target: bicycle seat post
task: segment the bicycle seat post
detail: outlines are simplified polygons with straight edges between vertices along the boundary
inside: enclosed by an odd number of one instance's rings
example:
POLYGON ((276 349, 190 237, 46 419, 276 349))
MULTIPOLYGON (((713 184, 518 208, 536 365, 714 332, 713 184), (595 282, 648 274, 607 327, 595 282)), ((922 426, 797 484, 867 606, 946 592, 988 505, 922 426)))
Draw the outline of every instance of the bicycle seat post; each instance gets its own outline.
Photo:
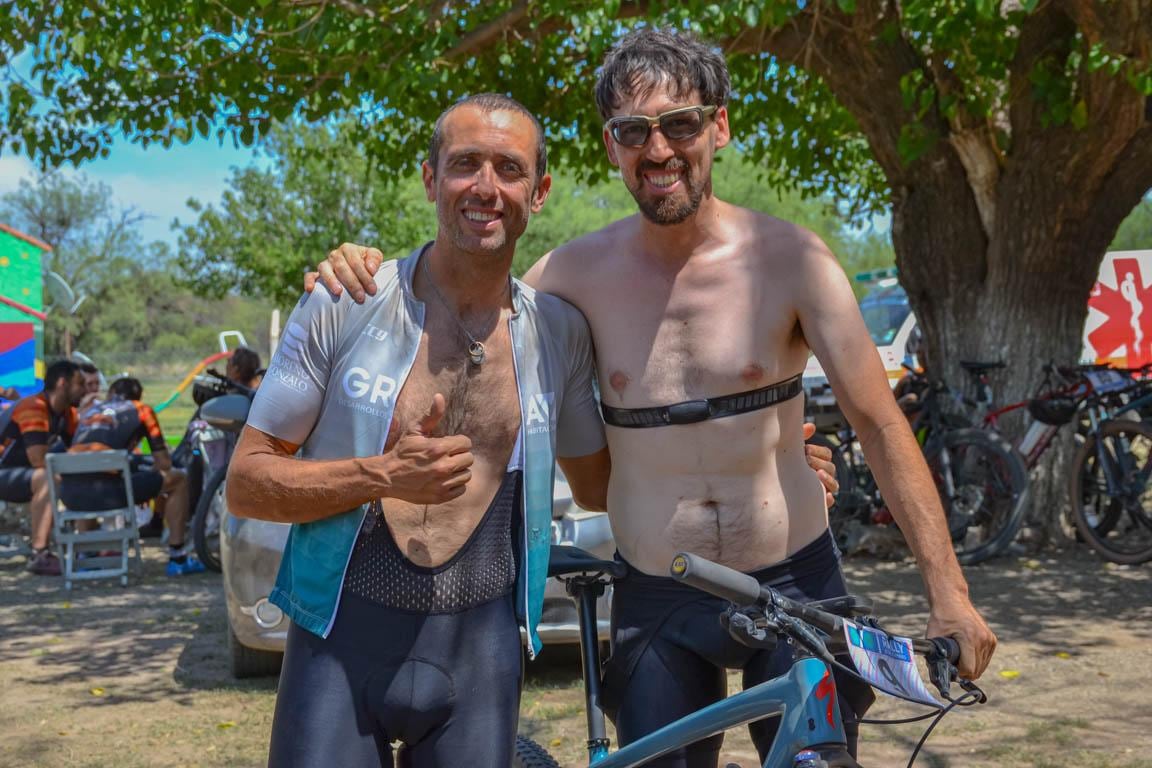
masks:
POLYGON ((605 592, 605 585, 599 578, 577 575, 567 580, 566 588, 569 595, 573 597, 577 607, 588 736, 587 744, 590 763, 594 763, 607 755, 609 743, 606 733, 605 717, 601 704, 601 663, 599 649, 597 610, 597 600, 605 592))

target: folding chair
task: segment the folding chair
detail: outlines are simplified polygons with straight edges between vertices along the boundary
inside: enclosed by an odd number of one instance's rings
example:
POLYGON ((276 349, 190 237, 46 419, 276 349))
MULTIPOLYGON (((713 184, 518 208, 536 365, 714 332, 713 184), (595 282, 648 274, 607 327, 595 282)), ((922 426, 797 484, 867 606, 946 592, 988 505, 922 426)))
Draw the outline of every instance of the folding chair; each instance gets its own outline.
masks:
POLYGON ((131 472, 127 452, 122 449, 78 453, 49 453, 46 457, 55 539, 59 550, 66 590, 71 589, 73 580, 120 577, 122 587, 128 584, 129 548, 134 546, 137 566, 142 563, 141 551, 131 484, 131 472), (96 510, 71 509, 63 505, 60 494, 60 483, 63 476, 93 473, 119 473, 124 486, 126 505, 114 509, 96 510), (103 523, 99 529, 85 531, 77 530, 75 523, 82 520, 99 520, 103 523), (119 554, 112 556, 92 556, 94 552, 119 548, 119 554), (82 552, 87 555, 83 560, 78 557, 82 552))

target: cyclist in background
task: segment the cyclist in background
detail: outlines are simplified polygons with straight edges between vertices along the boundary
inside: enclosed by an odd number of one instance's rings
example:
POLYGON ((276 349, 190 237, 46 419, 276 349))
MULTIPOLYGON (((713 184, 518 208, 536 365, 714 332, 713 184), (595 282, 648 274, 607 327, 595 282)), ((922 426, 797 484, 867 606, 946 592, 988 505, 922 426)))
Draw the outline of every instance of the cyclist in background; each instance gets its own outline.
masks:
MULTIPOLYGON (((169 528, 169 561, 165 572, 171 577, 203 572, 205 568, 198 560, 185 552, 185 537, 188 519, 188 490, 184 471, 174 467, 154 410, 141 400, 143 390, 140 382, 131 376, 115 380, 109 388, 107 400, 99 402, 80 413, 79 422, 70 452, 116 449, 134 451, 143 440, 147 440, 152 458, 150 467, 143 456, 133 455, 130 461, 132 468, 131 482, 133 499, 138 503, 165 496, 164 512, 169 528)), ((119 508, 126 503, 122 479, 102 473, 64 476, 61 486, 61 499, 66 506, 94 510, 119 508)))
POLYGON ((44 378, 45 391, 20 399, 14 406, 0 413, 0 500, 18 503, 29 503, 31 523, 31 542, 34 554, 28 565, 30 572, 39 575, 61 575, 60 559, 49 549, 52 526, 52 518, 45 465, 46 453, 61 440, 65 446, 70 444, 76 428, 76 406, 84 396, 84 380, 76 362, 61 360, 49 365, 44 378))

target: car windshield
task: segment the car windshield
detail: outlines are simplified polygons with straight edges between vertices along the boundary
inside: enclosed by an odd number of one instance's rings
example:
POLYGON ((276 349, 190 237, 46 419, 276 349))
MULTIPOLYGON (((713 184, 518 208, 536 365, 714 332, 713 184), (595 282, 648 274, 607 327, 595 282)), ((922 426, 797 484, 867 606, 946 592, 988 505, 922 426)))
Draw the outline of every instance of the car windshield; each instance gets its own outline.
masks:
POLYGON ((879 346, 890 345, 911 311, 905 291, 898 285, 876 289, 861 301, 860 308, 867 328, 875 344, 879 346))

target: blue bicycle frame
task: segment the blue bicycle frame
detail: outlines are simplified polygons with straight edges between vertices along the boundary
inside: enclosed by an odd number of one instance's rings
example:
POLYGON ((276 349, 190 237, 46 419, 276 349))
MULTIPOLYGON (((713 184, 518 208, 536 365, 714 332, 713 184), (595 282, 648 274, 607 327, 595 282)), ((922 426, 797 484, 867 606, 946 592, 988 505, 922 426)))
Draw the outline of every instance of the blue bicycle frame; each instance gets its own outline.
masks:
POLYGON ((776 738, 764 764, 768 768, 791 766, 796 753, 812 746, 845 747, 846 741, 836 696, 836 688, 830 669, 823 661, 808 656, 797 661, 786 675, 764 682, 684 717, 610 754, 603 743, 592 750, 590 765, 596 768, 633 768, 668 752, 729 729, 771 716, 780 716, 782 721, 776 738))
MULTIPOLYGON (((596 629, 596 600, 603 592, 605 583, 597 577, 570 577, 566 588, 576 602, 579 628, 588 733, 589 765, 595 768, 633 768, 671 751, 732 728, 769 717, 781 717, 781 722, 775 740, 764 764, 768 768, 792 768, 794 755, 808 747, 846 752, 846 739, 838 703, 835 681, 828 664, 803 652, 786 674, 764 682, 698 710, 614 752, 610 752, 601 705, 599 645, 596 629)), ((560 560, 559 548, 554 547, 553 562, 560 560)))

